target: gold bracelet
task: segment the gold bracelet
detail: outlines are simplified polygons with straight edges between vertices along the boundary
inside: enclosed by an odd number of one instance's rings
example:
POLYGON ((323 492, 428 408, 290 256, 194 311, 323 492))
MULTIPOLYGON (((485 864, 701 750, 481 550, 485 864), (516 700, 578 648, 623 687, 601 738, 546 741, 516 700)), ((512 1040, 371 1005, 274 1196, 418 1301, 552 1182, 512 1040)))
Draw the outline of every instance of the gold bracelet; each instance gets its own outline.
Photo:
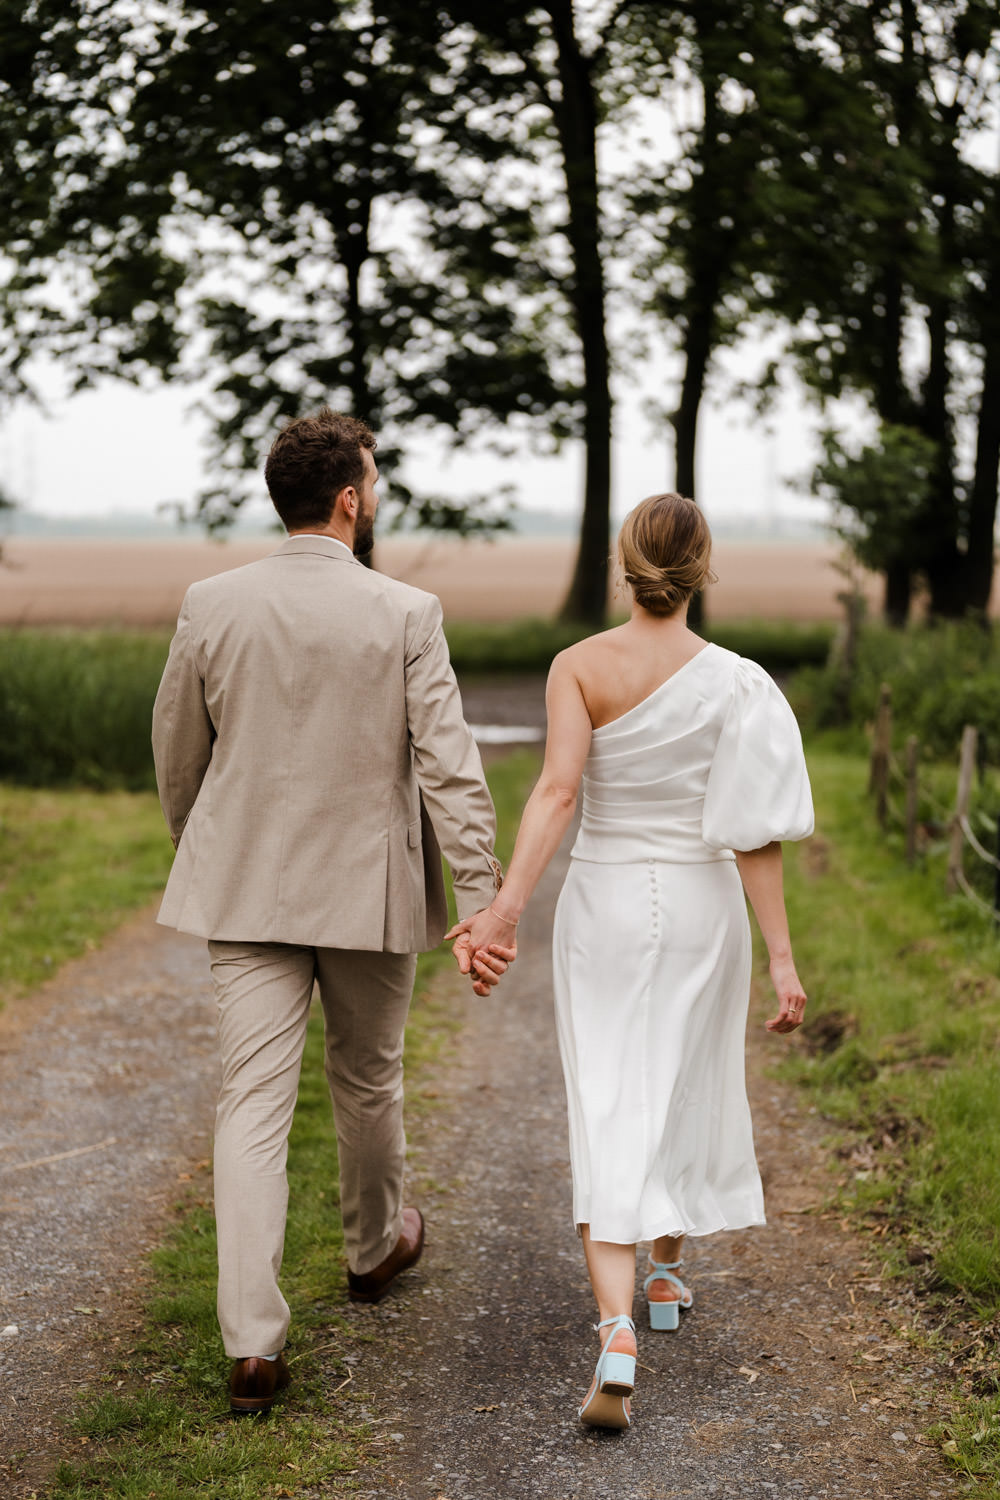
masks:
POLYGON ((516 929, 518 925, 518 919, 510 919, 505 917, 501 914, 491 905, 488 909, 492 913, 497 916, 500 921, 506 925, 510 925, 516 929))

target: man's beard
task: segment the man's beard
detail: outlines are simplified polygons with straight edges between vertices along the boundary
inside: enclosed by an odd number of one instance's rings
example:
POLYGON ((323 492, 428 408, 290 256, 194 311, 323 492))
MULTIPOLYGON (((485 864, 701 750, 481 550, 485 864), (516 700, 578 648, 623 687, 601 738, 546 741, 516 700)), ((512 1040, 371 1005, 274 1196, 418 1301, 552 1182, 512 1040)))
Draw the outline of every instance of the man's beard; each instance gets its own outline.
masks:
POLYGON ((374 514, 363 511, 358 514, 353 544, 353 552, 355 556, 362 556, 371 551, 374 545, 374 514))

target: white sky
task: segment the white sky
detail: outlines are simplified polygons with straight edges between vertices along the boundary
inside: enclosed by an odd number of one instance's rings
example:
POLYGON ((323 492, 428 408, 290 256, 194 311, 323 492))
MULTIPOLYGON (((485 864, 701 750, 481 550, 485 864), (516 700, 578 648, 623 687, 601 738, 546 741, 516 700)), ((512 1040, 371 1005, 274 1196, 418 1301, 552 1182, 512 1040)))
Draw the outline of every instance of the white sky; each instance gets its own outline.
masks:
MULTIPOLYGON (((110 382, 95 391, 51 400, 48 416, 22 402, 0 419, 0 483, 31 510, 51 516, 75 517, 121 511, 153 515, 159 502, 190 501, 210 479, 204 454, 205 419, 191 410, 196 395, 189 386, 161 386, 140 390, 110 382)), ((699 497, 709 515, 762 520, 799 519, 825 514, 822 506, 807 497, 803 477, 814 462, 817 413, 792 392, 766 421, 751 414, 745 403, 709 396, 703 408, 699 438, 699 497)), ((568 445, 558 457, 541 457, 528 451, 507 461, 488 451, 447 454, 447 444, 422 435, 415 439, 405 471, 412 484, 459 495, 513 483, 521 506, 577 513, 581 504, 582 453, 578 444, 568 445)), ((621 391, 617 412, 614 457, 614 504, 619 515, 645 495, 673 484, 672 440, 661 430, 654 432, 643 412, 644 401, 675 395, 667 360, 621 391)), ((748 374, 754 361, 737 353, 726 356, 729 367, 748 374)), ((391 475, 386 475, 383 497, 391 497, 391 475)))

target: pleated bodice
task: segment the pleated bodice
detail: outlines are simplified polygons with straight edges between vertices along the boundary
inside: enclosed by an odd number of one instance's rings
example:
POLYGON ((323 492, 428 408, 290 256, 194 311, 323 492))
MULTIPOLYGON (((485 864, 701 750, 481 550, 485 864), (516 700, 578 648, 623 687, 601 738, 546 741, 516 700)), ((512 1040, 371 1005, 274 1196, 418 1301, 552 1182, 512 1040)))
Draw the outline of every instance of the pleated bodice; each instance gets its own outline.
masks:
POLYGON ((798 728, 788 704, 771 679, 758 665, 710 643, 637 706, 613 721, 594 730, 584 773, 582 821, 572 852, 573 858, 600 863, 625 863, 651 859, 677 863, 703 863, 734 858, 733 851, 758 848, 776 839, 800 839, 812 831, 812 803, 798 728))

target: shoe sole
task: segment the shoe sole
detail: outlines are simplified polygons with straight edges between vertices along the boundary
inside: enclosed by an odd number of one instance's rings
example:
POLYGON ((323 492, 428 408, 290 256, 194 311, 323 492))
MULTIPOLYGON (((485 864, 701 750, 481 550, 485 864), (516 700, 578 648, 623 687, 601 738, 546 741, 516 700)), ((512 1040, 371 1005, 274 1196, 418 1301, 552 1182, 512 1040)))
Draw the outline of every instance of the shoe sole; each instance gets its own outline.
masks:
POLYGON ((420 1261, 425 1246, 421 1244, 420 1248, 412 1260, 403 1265, 394 1274, 379 1290, 371 1292, 353 1288, 348 1282, 348 1298, 350 1302, 357 1304, 372 1305, 380 1302, 395 1284, 399 1277, 412 1268, 420 1261))
POLYGON ((272 1408, 275 1398, 256 1400, 252 1399, 230 1398, 230 1411, 239 1414, 253 1414, 268 1411, 272 1408))
POLYGON ((630 1419, 624 1408, 624 1394, 631 1395, 631 1390, 626 1393, 613 1395, 609 1390, 596 1392, 587 1404, 579 1413, 580 1420, 584 1425, 613 1430, 626 1430, 630 1425, 630 1419))

